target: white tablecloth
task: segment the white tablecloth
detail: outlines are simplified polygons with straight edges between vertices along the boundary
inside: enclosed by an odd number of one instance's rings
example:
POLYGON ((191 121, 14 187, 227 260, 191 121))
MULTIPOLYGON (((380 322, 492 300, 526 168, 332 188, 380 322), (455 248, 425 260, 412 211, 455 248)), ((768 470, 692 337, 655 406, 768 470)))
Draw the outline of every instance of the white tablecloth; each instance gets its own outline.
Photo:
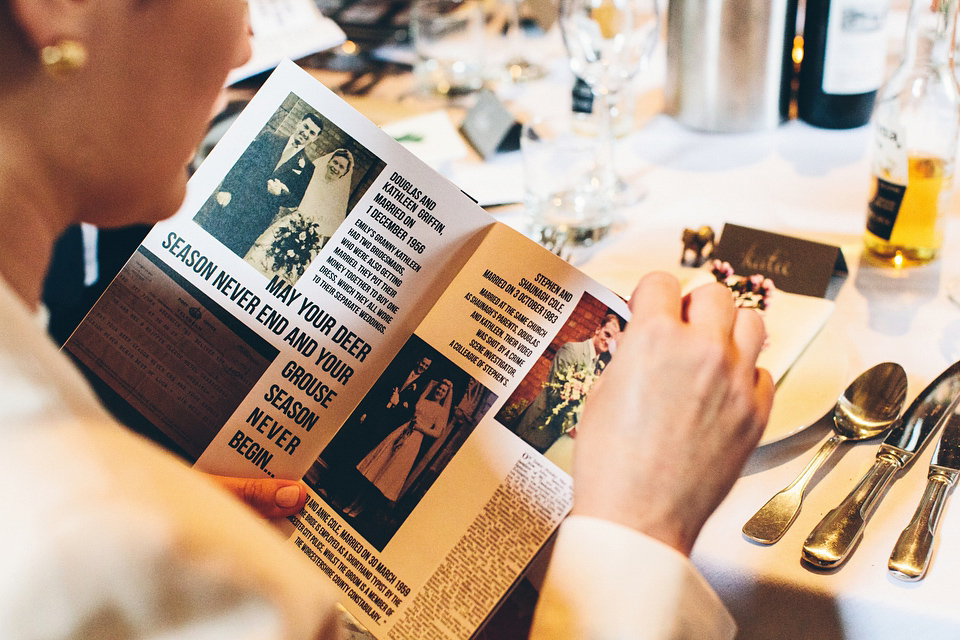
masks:
MULTIPOLYGON (((649 192, 645 200, 625 213, 625 225, 580 259, 580 268, 621 295, 629 295, 640 274, 652 269, 679 270, 682 230, 708 224, 719 233, 726 221, 841 246, 851 272, 836 298, 836 308, 810 350, 819 346, 820 362, 806 362, 802 379, 787 377, 783 387, 821 387, 805 414, 819 416, 832 409, 832 401, 859 372, 883 360, 901 363, 909 377, 908 402, 941 371, 960 358, 960 307, 947 298, 947 283, 960 279, 960 202, 953 198, 943 259, 928 266, 897 271, 872 265, 862 255, 862 237, 871 185, 869 162, 870 126, 846 131, 819 130, 794 120, 771 132, 729 135, 696 133, 657 113, 662 109, 663 53, 661 49, 650 73, 640 79, 638 117, 644 126, 617 142, 617 164, 623 175, 641 177, 649 192), (836 387, 830 397, 821 393, 825 380, 836 387)), ((925 485, 932 444, 922 450, 880 503, 858 548, 841 568, 830 572, 813 571, 800 563, 803 540, 824 514, 839 503, 872 464, 878 441, 842 446, 814 479, 797 520, 778 543, 768 548, 746 540, 740 527, 767 500, 797 476, 829 433, 828 419, 779 442, 759 448, 725 502, 706 524, 692 557, 738 620, 740 638, 761 640, 960 638, 960 610, 954 571, 960 572, 960 504, 947 503, 928 576, 918 584, 898 581, 887 572, 887 560, 898 535, 911 518, 925 485)), ((501 98, 519 115, 544 115, 568 109, 571 78, 563 60, 555 60, 548 81, 497 90, 501 98)), ((519 189, 513 182, 490 176, 521 176, 520 152, 499 155, 483 166, 484 177, 471 183, 519 189)), ((448 177, 468 181, 476 161, 445 167, 448 177)), ((498 209, 499 218, 520 228, 523 218, 516 210, 498 209)))
MULTIPOLYGON (((824 374, 847 382, 869 366, 887 360, 901 363, 908 373, 910 400, 942 370, 960 357, 960 307, 947 299, 946 284, 960 272, 960 208, 954 198, 943 261, 925 267, 898 271, 872 266, 861 255, 861 238, 870 186, 868 154, 870 128, 825 132, 794 121, 771 133, 740 135, 707 135, 687 131, 663 115, 621 144, 620 154, 633 154, 644 163, 648 198, 628 213, 629 226, 603 243, 582 269, 625 295, 642 272, 652 268, 677 268, 682 228, 710 224, 718 233, 725 221, 794 235, 842 246, 851 272, 836 298, 837 306, 817 340, 833 341, 821 364, 824 374)), ((873 462, 877 442, 843 446, 817 477, 794 524, 780 542, 768 548, 748 541, 739 532, 744 522, 776 492, 797 476, 829 431, 828 420, 783 441, 759 448, 731 493, 704 529, 692 557, 737 618, 741 638, 870 638, 960 637, 960 617, 954 571, 960 570, 960 504, 947 503, 929 576, 918 584, 903 583, 888 574, 886 564, 895 540, 914 512, 923 489, 933 446, 926 447, 884 498, 868 526, 862 542, 845 565, 833 572, 815 572, 801 565, 800 552, 805 537, 827 511, 837 505, 873 462)), ((828 410, 819 397, 817 413, 828 410)), ((841 394, 846 382, 837 385, 836 394, 841 394)))

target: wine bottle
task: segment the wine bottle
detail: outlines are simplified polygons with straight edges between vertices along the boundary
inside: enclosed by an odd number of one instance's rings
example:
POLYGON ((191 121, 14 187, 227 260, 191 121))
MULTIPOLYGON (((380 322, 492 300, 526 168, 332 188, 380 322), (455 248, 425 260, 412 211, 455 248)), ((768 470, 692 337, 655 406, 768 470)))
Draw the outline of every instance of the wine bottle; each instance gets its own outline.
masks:
POLYGON ((886 64, 886 24, 890 0, 807 0, 803 33, 804 43, 799 82, 797 107, 799 118, 814 126, 835 129, 853 128, 866 124, 870 119, 878 89, 883 82, 886 64))

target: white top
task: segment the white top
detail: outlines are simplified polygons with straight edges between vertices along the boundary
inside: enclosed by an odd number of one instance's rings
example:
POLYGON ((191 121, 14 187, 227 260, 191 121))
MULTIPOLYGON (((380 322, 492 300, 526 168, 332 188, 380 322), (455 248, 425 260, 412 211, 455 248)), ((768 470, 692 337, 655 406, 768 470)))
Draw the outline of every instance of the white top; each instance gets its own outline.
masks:
POLYGON ((667 545, 618 524, 581 516, 571 516, 562 524, 541 594, 531 638, 540 639, 562 638, 600 640, 630 639, 639 640, 687 639, 716 640, 734 637, 736 626, 724 606, 685 556, 667 545))
MULTIPOLYGON (((0 511, 0 541, 0 637, 9 640, 24 638, 206 638, 309 639, 338 637, 339 626, 333 591, 319 572, 291 544, 287 544, 270 525, 173 456, 119 426, 104 412, 85 380, 45 334, 21 300, 0 279, 0 511)), ((713 593, 684 556, 627 528, 593 519, 569 518, 561 530, 532 633, 537 638, 732 638, 734 624, 713 593)))

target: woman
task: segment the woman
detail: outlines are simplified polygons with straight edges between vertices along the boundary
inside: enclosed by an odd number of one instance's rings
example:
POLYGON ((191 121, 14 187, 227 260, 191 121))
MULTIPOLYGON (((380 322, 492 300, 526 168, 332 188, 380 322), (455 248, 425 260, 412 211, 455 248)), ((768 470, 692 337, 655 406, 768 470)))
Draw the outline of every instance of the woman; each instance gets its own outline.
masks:
MULTIPOLYGON (((58 351, 42 327, 41 290, 54 241, 69 227, 83 221, 103 227, 155 222, 173 214, 184 200, 188 162, 205 132, 209 116, 229 71, 250 57, 243 0, 0 0, 0 510, 0 540, 0 637, 10 640, 25 638, 245 638, 299 640, 337 637, 338 625, 329 582, 305 556, 230 494, 113 421, 72 363, 58 351)), ((645 603, 646 594, 622 588, 610 576, 646 577, 650 555, 659 553, 653 595, 679 604, 709 592, 685 557, 706 518, 724 496, 761 435, 772 397, 770 377, 754 367, 764 333, 758 316, 734 311, 728 291, 719 285, 694 294, 682 305, 677 282, 663 275, 644 278, 632 304, 636 314, 613 366, 618 372, 593 395, 582 421, 593 422, 578 441, 577 517, 561 526, 533 633, 556 639, 616 624, 624 638, 635 630, 637 610, 665 625, 682 614, 698 631, 713 627, 732 635, 730 620, 719 603, 691 608, 631 606, 622 599, 645 603), (712 474, 689 473, 710 463, 712 474), (638 460, 664 460, 664 465, 640 464, 638 460)), ((303 504, 303 487, 254 482, 239 485, 244 498, 263 492, 289 511, 303 504), (289 503, 279 495, 291 486, 298 497, 289 503)))
POLYGON ((354 161, 352 154, 348 150, 341 148, 314 161, 316 169, 298 208, 282 209, 270 226, 263 232, 245 255, 244 260, 254 266, 267 277, 278 275, 292 285, 303 275, 306 268, 346 216, 354 161))
POLYGON ((354 167, 354 158, 351 152, 342 147, 329 154, 318 158, 315 162, 316 170, 313 178, 307 188, 300 206, 305 218, 316 224, 323 243, 330 238, 346 217, 354 167))
POLYGON ((399 427, 390 434, 357 465, 357 469, 391 502, 395 502, 401 494, 420 451, 425 436, 436 438, 446 429, 451 417, 452 393, 453 389, 451 380, 444 379, 438 382, 432 381, 416 404, 413 418, 399 427))
MULTIPOLYGON (((184 199, 187 176, 186 165, 203 136, 228 71, 250 57, 243 0, 95 0, 52 4, 30 0, 0 0, 0 483, 4 551, 0 565, 0 637, 186 637, 202 628, 220 636, 312 638, 334 632, 331 600, 314 567, 303 566, 299 552, 287 553, 271 526, 203 476, 115 423, 77 370, 44 333, 41 292, 54 242, 67 228, 84 221, 106 228, 158 221, 175 213, 184 199), (293 583, 287 569, 299 575, 293 583)), ((299 482, 222 480, 273 517, 298 511, 306 497, 299 482)))
MULTIPOLYGON (((5 160, 0 167, 0 224, 3 237, 0 253, 0 285, 34 315, 45 313, 41 303, 42 286, 55 240, 69 227, 84 221, 103 228, 155 223, 175 213, 184 199, 189 159, 204 136, 213 108, 222 97, 223 74, 251 56, 245 1, 201 2, 195 7, 189 1, 132 3, 116 0, 92 2, 81 11, 56 11, 52 18, 41 4, 30 0, 0 0, 0 92, 4 117, 0 124, 0 145, 5 160), (185 15, 191 23, 165 35, 166 25, 185 15)), ((273 518, 298 509, 305 497, 303 489, 288 482, 251 483, 246 480, 218 479, 232 490, 251 497, 251 504, 273 518), (288 489, 278 500, 287 504, 274 504, 273 490, 288 489)))

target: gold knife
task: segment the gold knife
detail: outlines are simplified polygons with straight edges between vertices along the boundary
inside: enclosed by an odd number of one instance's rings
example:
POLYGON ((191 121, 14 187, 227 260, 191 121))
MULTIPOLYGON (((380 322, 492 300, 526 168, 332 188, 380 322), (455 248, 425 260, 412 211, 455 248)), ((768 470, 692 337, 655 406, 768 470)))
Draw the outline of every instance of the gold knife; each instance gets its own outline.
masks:
POLYGON ((936 430, 944 417, 952 412, 960 396, 960 362, 956 362, 942 373, 918 395, 880 446, 873 466, 841 504, 829 512, 814 529, 803 544, 802 557, 805 562, 821 568, 834 568, 844 561, 861 538, 865 527, 875 508, 898 473, 905 468, 936 430))
POLYGON ((948 417, 929 468, 927 486, 912 520, 902 532, 889 559, 888 568, 895 577, 908 581, 921 580, 926 573, 932 553, 934 539, 940 516, 950 490, 960 474, 960 415, 955 407, 948 417))

